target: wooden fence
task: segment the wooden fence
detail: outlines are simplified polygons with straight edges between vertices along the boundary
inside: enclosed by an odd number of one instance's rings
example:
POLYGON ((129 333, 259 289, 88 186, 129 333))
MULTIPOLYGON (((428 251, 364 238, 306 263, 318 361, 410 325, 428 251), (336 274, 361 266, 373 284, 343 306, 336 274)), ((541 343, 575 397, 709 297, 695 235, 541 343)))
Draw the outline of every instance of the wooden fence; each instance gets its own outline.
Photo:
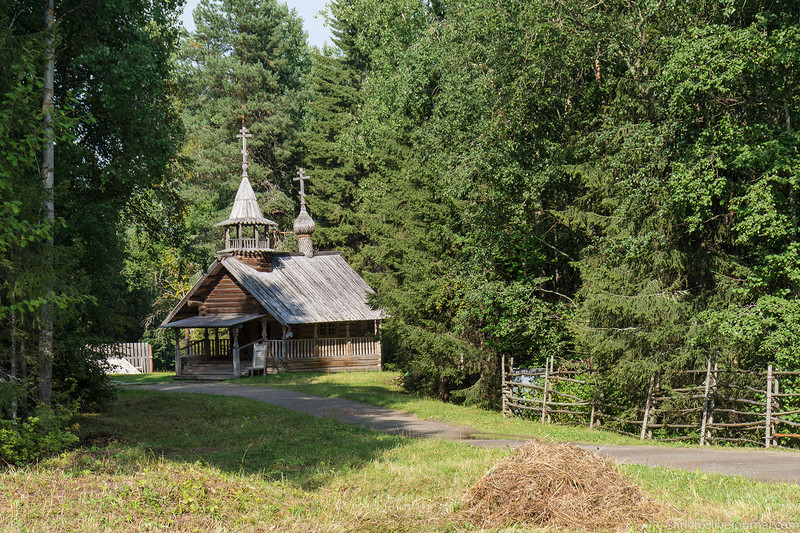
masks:
POLYGON ((732 442, 770 447, 799 447, 800 441, 800 371, 777 371, 770 364, 764 372, 720 368, 715 360, 709 360, 705 369, 690 369, 661 376, 652 374, 647 387, 632 387, 627 391, 614 390, 603 384, 601 375, 592 368, 580 364, 565 362, 556 367, 556 359, 550 358, 542 369, 514 369, 513 358, 508 369, 503 359, 502 392, 504 416, 523 416, 547 423, 587 424, 591 428, 601 426, 606 429, 639 438, 663 441, 697 441, 701 444, 732 442))
POLYGON ((151 373, 153 370, 153 365, 152 346, 148 343, 118 343, 114 344, 106 344, 93 348, 108 358, 119 358, 125 360, 142 373, 151 373))

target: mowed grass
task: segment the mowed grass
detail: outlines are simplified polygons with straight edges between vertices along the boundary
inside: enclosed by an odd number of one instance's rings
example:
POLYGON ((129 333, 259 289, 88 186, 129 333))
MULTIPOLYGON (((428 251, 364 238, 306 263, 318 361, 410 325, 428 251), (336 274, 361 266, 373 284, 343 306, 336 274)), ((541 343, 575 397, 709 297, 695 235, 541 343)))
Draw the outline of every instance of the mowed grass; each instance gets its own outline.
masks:
MULTIPOLYGON (((395 531, 476 531, 458 516, 466 491, 498 461, 508 456, 509 450, 476 448, 452 442, 401 438, 352 427, 240 398, 124 390, 106 410, 79 418, 83 447, 36 466, 8 470, 0 474, 0 531, 395 531)), ((626 465, 622 470, 664 508, 663 516, 645 531, 739 531, 754 524, 774 524, 759 531, 780 531, 782 525, 800 524, 800 496, 796 485, 765 484, 736 478, 626 465)), ((532 525, 515 525, 496 531, 543 531, 532 525)))
POLYGON ((653 444, 612 432, 597 430, 590 430, 586 427, 550 425, 517 418, 503 418, 501 413, 468 406, 455 405, 403 392, 399 384, 400 372, 354 372, 350 373, 299 373, 258 376, 231 382, 243 385, 279 387, 327 397, 345 398, 383 407, 396 409, 413 413, 424 419, 439 420, 461 425, 468 425, 480 431, 483 435, 501 438, 535 438, 598 444, 626 444, 630 445, 653 444))
POLYGON ((138 374, 114 374, 110 376, 110 380, 126 384, 166 383, 173 381, 174 372, 152 372, 154 373, 138 374))

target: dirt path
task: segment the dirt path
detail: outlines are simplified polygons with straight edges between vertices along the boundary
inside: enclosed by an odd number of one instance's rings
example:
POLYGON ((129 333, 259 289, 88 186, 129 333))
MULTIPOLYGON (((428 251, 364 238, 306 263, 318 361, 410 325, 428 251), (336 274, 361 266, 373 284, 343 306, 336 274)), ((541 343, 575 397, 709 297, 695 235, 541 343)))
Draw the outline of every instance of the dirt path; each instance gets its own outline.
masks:
MULTIPOLYGON (((433 420, 424 420, 412 414, 344 399, 320 397, 283 389, 248 386, 214 382, 177 382, 158 384, 130 385, 133 388, 170 392, 195 393, 242 397, 265 402, 288 409, 382 432, 420 438, 436 438, 452 440, 483 447, 516 447, 525 440, 485 438, 477 429, 433 420)), ((800 453, 759 450, 682 448, 655 446, 632 446, 579 444, 582 448, 614 458, 619 463, 641 464, 649 466, 662 466, 709 473, 745 476, 761 481, 800 483, 800 453)))

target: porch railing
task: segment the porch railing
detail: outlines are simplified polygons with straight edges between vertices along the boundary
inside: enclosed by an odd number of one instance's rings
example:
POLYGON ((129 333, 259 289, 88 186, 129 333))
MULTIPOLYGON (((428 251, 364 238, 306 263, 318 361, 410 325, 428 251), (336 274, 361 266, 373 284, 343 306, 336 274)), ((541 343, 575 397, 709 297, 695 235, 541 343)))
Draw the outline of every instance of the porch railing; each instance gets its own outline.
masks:
MULTIPOLYGON (((248 360, 252 355, 252 346, 257 342, 266 344, 266 355, 268 359, 299 359, 315 357, 332 357, 363 356, 372 355, 378 353, 379 340, 369 337, 351 337, 347 338, 290 339, 286 341, 286 354, 283 353, 284 340, 259 340, 239 347, 241 360, 248 360)), ((185 357, 207 358, 220 357, 230 357, 233 351, 229 339, 210 339, 192 340, 181 353, 185 357)))
POLYGON ((215 339, 209 338, 192 341, 185 347, 183 355, 190 357, 206 358, 215 357, 229 357, 231 354, 231 345, 229 339, 215 339))
MULTIPOLYGON (((292 339, 287 341, 285 359, 298 359, 314 357, 338 357, 372 355, 378 352, 378 340, 367 337, 351 337, 347 338, 292 339)), ((282 341, 270 341, 279 343, 282 341)))

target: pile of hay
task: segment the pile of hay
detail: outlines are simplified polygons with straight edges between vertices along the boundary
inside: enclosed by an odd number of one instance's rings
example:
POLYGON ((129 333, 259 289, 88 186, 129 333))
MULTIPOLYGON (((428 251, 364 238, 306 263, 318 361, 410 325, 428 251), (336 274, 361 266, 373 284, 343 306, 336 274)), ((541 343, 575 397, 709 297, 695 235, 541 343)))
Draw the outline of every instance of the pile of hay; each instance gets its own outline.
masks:
POLYGON ((520 448, 509 458, 502 461, 469 491, 463 512, 466 520, 479 527, 494 527, 516 523, 524 523, 545 526, 580 527, 588 529, 612 529, 623 526, 653 522, 658 514, 657 506, 650 500, 617 469, 613 461, 570 444, 534 441, 520 448))

